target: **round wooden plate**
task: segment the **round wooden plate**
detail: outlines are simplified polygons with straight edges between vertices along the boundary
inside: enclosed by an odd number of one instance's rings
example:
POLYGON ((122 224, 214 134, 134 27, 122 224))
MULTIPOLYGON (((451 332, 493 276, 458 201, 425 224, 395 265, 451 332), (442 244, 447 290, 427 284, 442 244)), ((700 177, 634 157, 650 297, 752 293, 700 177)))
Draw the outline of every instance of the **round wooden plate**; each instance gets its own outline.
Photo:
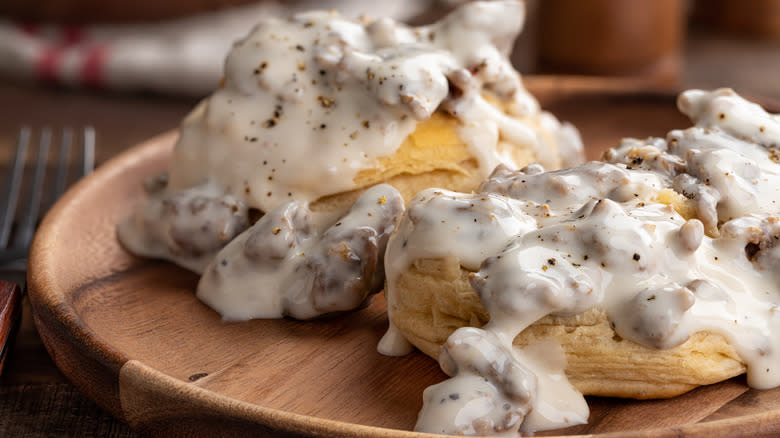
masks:
MULTIPOLYGON (((411 431, 422 402, 422 389, 445 378, 435 361, 417 352, 398 359, 377 354, 375 346, 386 328, 385 301, 380 295, 369 308, 342 317, 303 322, 288 320, 261 320, 227 324, 193 296, 197 277, 166 262, 138 259, 124 252, 115 238, 114 227, 142 197, 141 180, 165 170, 177 135, 174 131, 155 138, 112 159, 74 187, 51 211, 38 231, 30 259, 29 291, 38 330, 56 364, 72 382, 109 412, 144 433, 161 436, 316 436, 401 437, 422 436, 411 431)), ((775 435, 780 433, 780 389, 761 391, 748 389, 741 377, 699 389, 671 400, 647 401, 590 398, 590 423, 545 435, 670 436, 775 435)), ((528 83, 546 108, 579 126, 593 158, 624 136, 664 135, 669 129, 688 126, 689 122, 677 113, 672 94, 642 93, 564 81, 535 80, 528 83)))

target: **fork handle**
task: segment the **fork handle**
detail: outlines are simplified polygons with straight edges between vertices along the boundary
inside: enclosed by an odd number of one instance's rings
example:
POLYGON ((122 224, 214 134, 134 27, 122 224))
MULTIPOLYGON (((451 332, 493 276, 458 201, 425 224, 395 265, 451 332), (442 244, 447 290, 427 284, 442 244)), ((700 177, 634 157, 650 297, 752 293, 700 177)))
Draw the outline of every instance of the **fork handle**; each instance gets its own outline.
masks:
POLYGON ((17 284, 5 281, 0 281, 0 374, 2 371, 6 357, 11 347, 14 333, 21 315, 21 289, 17 284))

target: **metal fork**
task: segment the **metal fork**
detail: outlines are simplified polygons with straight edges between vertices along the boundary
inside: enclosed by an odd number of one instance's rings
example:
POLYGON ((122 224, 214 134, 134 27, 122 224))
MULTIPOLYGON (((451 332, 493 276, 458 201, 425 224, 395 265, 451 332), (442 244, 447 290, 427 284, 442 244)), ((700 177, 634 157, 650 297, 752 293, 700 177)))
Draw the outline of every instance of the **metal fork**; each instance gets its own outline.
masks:
MULTIPOLYGON (((5 196, 0 208, 0 371, 21 315, 21 298, 24 291, 27 257, 35 229, 41 216, 64 192, 68 184, 74 136, 72 129, 64 129, 60 139, 56 166, 53 172, 49 171, 50 150, 52 143, 52 130, 47 128, 40 131, 37 156, 33 165, 34 171, 32 177, 28 178, 27 191, 23 190, 25 180, 24 176, 32 135, 30 127, 23 127, 19 132, 14 159, 9 170, 4 190, 5 196), (50 187, 48 199, 44 202, 44 193, 47 188, 47 182, 50 187), (19 202, 25 192, 27 196, 24 202, 19 202), (46 181, 54 176, 53 182, 46 181), (22 208, 17 216, 17 208, 22 208)), ((82 177, 91 172, 94 166, 95 140, 95 130, 91 127, 85 127, 82 134, 81 162, 78 177, 82 177)))
MULTIPOLYGON (((20 204, 19 200, 22 194, 23 178, 31 141, 31 131, 29 127, 23 127, 19 133, 14 160, 7 177, 4 202, 0 206, 0 269, 21 265, 24 268, 31 241, 42 211, 45 212, 64 192, 68 184, 68 173, 71 162, 70 158, 74 135, 71 129, 64 129, 62 133, 56 167, 53 174, 54 182, 49 198, 44 205, 43 195, 45 191, 52 137, 51 129, 45 127, 40 134, 38 153, 26 201, 20 204), (24 208, 16 222, 18 206, 24 208)), ((93 170, 94 164, 95 132, 91 126, 83 129, 80 176, 84 176, 93 170)))

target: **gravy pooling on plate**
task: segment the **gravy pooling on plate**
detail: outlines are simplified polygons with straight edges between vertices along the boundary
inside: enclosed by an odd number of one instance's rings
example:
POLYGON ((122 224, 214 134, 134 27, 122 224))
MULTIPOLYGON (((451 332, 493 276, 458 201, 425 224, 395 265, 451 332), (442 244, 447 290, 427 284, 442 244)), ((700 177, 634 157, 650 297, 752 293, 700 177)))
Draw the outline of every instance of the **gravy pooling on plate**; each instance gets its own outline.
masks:
POLYGON ((780 118, 726 89, 710 92, 691 90, 681 94, 677 105, 696 125, 690 129, 670 131, 666 139, 626 140, 604 154, 604 162, 593 162, 560 171, 545 172, 542 166, 531 165, 516 173, 499 167, 475 195, 436 189, 425 190, 410 203, 396 234, 390 239, 386 256, 389 331, 378 347, 385 354, 403 354, 410 348, 393 322, 398 277, 417 260, 454 257, 470 272, 469 281, 491 318, 483 328, 463 327, 454 331, 441 348, 439 363, 450 379, 426 389, 416 430, 433 433, 510 435, 565 427, 587 421, 589 411, 581 394, 566 382, 566 360, 554 340, 520 349, 512 346, 515 336, 545 315, 575 315, 596 306, 604 308, 617 336, 662 351, 685 343, 694 332, 707 331, 723 335, 746 365, 749 386, 762 389, 780 386, 780 277, 780 166, 776 155, 780 142, 780 118))
MULTIPOLYGON (((293 200, 301 208, 308 208, 313 232, 319 235, 339 220, 362 189, 388 181, 410 198, 426 185, 404 184, 406 177, 427 173, 450 173, 453 181, 468 174, 470 183, 451 183, 470 191, 500 163, 516 168, 535 160, 555 168, 582 160, 582 145, 575 128, 540 110, 537 102, 524 88, 519 74, 506 58, 524 20, 523 2, 505 1, 467 3, 430 26, 412 27, 387 19, 352 21, 332 12, 306 12, 286 19, 264 18, 245 38, 235 43, 225 62, 224 85, 197 106, 184 121, 168 175, 149 184, 149 199, 117 228, 123 245, 135 254, 168 259, 198 273, 217 270, 213 263, 218 252, 263 214, 293 200), (350 205, 317 208, 320 202, 346 193, 350 205), (414 147, 419 143, 429 144, 426 152, 414 147)), ((264 317, 277 311, 233 312, 215 302, 217 296, 228 297, 229 289, 205 293, 205 289, 224 286, 207 280, 199 289, 227 319, 264 317)), ((255 278, 247 265, 246 271, 233 270, 231 284, 255 278)))
POLYGON ((387 185, 376 185, 361 195, 346 215, 321 234, 317 233, 312 223, 310 211, 296 201, 288 201, 265 215, 249 229, 234 239, 217 254, 214 262, 209 265, 199 283, 197 293, 198 298, 227 318, 237 320, 256 318, 280 318, 287 315, 301 320, 328 313, 351 310, 360 307, 371 294, 381 289, 384 281, 384 249, 404 210, 403 200, 397 190, 387 185))

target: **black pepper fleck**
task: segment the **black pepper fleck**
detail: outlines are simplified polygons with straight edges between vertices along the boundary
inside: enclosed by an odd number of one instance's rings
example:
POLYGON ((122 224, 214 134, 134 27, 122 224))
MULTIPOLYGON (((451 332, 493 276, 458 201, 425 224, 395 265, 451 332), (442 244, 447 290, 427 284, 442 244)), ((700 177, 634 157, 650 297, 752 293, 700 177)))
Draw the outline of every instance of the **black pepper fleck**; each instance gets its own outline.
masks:
POLYGON ((745 246, 745 250, 746 256, 749 260, 754 261, 758 252, 760 251, 760 247, 757 243, 750 242, 745 246))

